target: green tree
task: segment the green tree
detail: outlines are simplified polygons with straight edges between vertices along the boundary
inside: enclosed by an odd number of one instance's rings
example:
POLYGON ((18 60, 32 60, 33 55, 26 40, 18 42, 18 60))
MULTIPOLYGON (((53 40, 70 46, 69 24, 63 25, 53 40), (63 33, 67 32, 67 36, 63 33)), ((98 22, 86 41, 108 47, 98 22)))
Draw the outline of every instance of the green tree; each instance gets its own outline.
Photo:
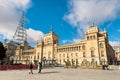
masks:
POLYGON ((0 61, 2 61, 6 56, 6 51, 5 47, 4 47, 2 42, 0 42, 0 61))

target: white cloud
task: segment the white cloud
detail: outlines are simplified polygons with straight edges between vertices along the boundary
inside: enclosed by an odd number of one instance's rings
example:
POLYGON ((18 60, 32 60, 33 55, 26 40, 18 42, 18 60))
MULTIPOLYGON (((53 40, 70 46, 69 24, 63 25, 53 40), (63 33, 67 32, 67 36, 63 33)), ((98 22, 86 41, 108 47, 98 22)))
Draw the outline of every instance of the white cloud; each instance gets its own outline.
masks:
POLYGON ((82 40, 78 39, 75 39, 71 40, 62 40, 62 44, 69 44, 74 43, 78 43, 82 40))
POLYGON ((120 46, 120 41, 109 41, 110 45, 113 46, 120 46))
POLYGON ((20 18, 21 12, 20 11, 24 10, 25 12, 28 7, 29 9, 30 4, 30 0, 23 0, 25 1, 19 0, 0 0, 0 34, 1 34, 5 37, 3 38, 12 39, 13 34, 14 34, 17 27, 18 22, 20 18))
MULTIPOLYGON (((0 35, 2 35, 5 40, 6 38, 10 40, 12 39, 18 25, 22 12, 23 11, 25 11, 26 13, 27 9, 31 6, 31 0, 0 0, 0 35)), ((28 40, 34 42, 34 41, 42 38, 43 37, 43 33, 40 31, 34 30, 30 28, 27 30, 27 32, 29 37, 28 40)))
POLYGON ((84 36, 83 32, 85 31, 89 24, 89 27, 93 20, 97 25, 104 23, 104 22, 113 20, 117 18, 119 14, 120 4, 119 6, 120 0, 70 0, 68 6, 69 4, 69 8, 68 15, 67 13, 64 17, 64 19, 67 21, 72 25, 75 27, 77 27, 78 31, 77 29, 79 35, 82 37, 84 36))
POLYGON ((62 40, 62 44, 66 44, 71 43, 73 42, 70 40, 62 40))
POLYGON ((36 42, 38 40, 43 40, 44 33, 40 31, 31 29, 30 27, 27 31, 28 37, 28 41, 31 42, 36 42))
POLYGON ((78 43, 82 40, 79 39, 73 39, 73 43, 78 43))

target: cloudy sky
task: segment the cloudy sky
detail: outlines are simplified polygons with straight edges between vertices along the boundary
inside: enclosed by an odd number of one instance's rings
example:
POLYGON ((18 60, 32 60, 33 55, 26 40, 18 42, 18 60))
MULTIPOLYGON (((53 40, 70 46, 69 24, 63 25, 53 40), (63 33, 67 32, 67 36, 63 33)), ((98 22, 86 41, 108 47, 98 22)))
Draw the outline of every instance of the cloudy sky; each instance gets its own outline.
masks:
POLYGON ((0 41, 4 42, 4 39, 12 40, 14 34, 19 22, 22 12, 23 10, 25 13, 25 25, 27 30, 28 38, 29 43, 34 43, 38 40, 42 40, 43 39, 43 35, 48 33, 50 30, 51 25, 53 27, 53 31, 58 35, 59 35, 59 44, 64 44, 73 43, 78 41, 84 39, 85 32, 87 27, 91 26, 92 22, 94 22, 96 26, 98 26, 102 32, 105 28, 108 33, 109 40, 112 45, 120 45, 120 4, 120 0, 0 0, 0 41))

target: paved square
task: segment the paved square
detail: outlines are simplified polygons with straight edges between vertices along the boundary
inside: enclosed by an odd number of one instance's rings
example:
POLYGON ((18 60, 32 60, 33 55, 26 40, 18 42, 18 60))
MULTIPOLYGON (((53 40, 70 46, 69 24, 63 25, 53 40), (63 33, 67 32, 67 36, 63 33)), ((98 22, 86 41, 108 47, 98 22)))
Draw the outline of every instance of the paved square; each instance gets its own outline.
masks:
POLYGON ((28 74, 29 70, 12 70, 0 71, 0 80, 120 80, 120 70, 98 70, 82 69, 73 69, 57 68, 50 68, 48 69, 44 69, 43 68, 42 73, 38 74, 38 72, 37 74, 38 70, 33 70, 34 74, 29 74, 29 72, 28 74))

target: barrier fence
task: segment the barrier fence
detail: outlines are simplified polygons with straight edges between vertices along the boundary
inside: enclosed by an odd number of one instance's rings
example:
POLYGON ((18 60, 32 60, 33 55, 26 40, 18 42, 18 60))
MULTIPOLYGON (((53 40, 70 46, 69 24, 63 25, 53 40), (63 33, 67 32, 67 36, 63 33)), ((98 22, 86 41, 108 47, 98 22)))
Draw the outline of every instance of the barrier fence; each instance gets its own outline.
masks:
MULTIPOLYGON (((0 65, 0 70, 11 70, 24 69, 29 69, 29 65, 0 65)), ((33 69, 37 69, 37 65, 33 65, 33 69)))

